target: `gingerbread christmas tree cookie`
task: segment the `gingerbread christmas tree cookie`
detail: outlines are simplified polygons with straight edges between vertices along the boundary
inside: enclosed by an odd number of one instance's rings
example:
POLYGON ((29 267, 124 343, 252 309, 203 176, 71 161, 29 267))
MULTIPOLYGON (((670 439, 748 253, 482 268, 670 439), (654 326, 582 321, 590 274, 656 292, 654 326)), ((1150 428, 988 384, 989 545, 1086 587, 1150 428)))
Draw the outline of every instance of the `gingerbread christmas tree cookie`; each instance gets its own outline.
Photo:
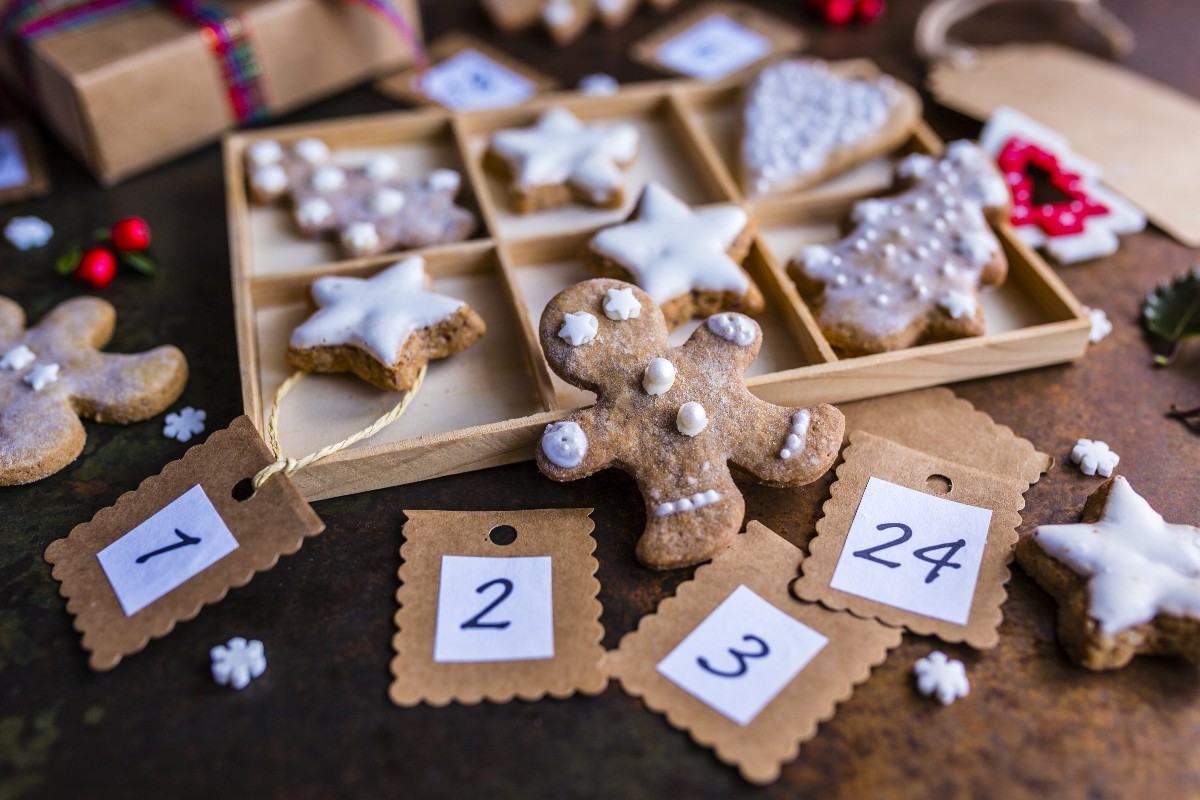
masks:
POLYGON ((981 335, 986 329, 979 288, 1000 286, 1008 272, 1002 247, 989 226, 989 217, 1004 219, 1009 211, 1009 194, 1004 181, 986 153, 968 141, 951 142, 942 158, 913 154, 897 164, 896 177, 911 187, 899 195, 856 202, 851 213, 854 230, 840 242, 807 246, 792 261, 788 269, 803 297, 813 308, 823 333, 833 346, 848 356, 902 349, 919 343, 981 335))
POLYGON ((570 287, 551 300, 540 320, 540 339, 550 367, 570 384, 597 392, 597 403, 547 427, 536 450, 539 470, 557 481, 576 480, 613 465, 636 478, 646 503, 647 525, 637 549, 638 558, 649 567, 663 570, 707 561, 737 535, 744 513, 744 501, 731 476, 730 465, 771 486, 798 486, 814 481, 833 464, 841 445, 845 419, 838 410, 823 403, 800 409, 773 405, 756 398, 744 386, 742 374, 761 349, 762 335, 757 323, 742 314, 727 312, 712 316, 680 347, 669 346, 664 317, 650 296, 635 286, 611 279, 594 279, 570 287))
POLYGON ((693 210, 658 183, 647 184, 637 208, 628 222, 602 230, 590 240, 584 259, 599 275, 631 281, 641 287, 660 307, 671 329, 694 317, 705 317, 720 311, 738 311, 753 315, 763 312, 763 295, 740 265, 748 253, 751 241, 747 213, 737 206, 725 205, 693 210))
POLYGON ((370 278, 326 277, 313 282, 312 295, 319 310, 292 332, 286 357, 290 365, 309 372, 352 372, 381 389, 403 391, 413 387, 420 369, 430 360, 443 358, 463 350, 475 343, 487 331, 484 321, 465 302, 428 291, 429 280, 420 257, 407 258, 370 278))
POLYGON ((86 441, 81 416, 100 422, 124 424, 143 420, 160 413, 178 398, 184 387, 188 375, 186 359, 178 349, 168 345, 137 354, 108 354, 99 351, 112 337, 117 315, 111 304, 97 298, 83 297, 65 301, 49 312, 34 328, 25 329, 25 316, 19 304, 0 296, 0 485, 26 484, 53 474, 76 459, 86 441))
POLYGON ((1179 656, 1200 664, 1200 527, 1167 523, 1120 475, 1104 483, 1086 502, 1080 524, 1040 525, 1034 535, 1021 540, 1016 551, 1020 565, 1059 603, 1058 632, 1060 641, 1071 659, 1092 671, 1121 668, 1139 654, 1179 656))

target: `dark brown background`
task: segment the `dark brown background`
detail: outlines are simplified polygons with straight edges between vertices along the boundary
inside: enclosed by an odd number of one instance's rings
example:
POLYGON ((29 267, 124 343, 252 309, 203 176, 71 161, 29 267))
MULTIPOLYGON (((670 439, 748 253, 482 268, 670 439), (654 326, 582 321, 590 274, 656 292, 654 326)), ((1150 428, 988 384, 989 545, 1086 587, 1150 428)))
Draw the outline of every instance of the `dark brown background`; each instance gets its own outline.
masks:
MULTIPOLYGON (((183 453, 187 446, 163 437, 158 420, 125 428, 89 424, 86 451, 77 463, 34 486, 0 489, 0 798, 16 796, 437 796, 909 796, 1200 796, 1200 670, 1182 662, 1146 658, 1117 673, 1094 675, 1068 665, 1054 641, 1054 604, 1021 573, 1014 574, 999 648, 985 653, 944 646, 968 664, 972 695, 947 709, 915 696, 911 664, 939 644, 911 636, 801 752, 774 787, 756 790, 614 684, 600 697, 493 706, 397 709, 385 697, 404 507, 458 509, 594 506, 607 646, 611 647, 688 574, 650 574, 631 555, 644 518, 630 479, 615 471, 563 486, 546 480, 528 463, 318 503, 328 531, 265 574, 107 674, 91 673, 42 554, 45 546, 183 453), (266 674, 241 693, 213 685, 207 649, 236 634, 264 640, 270 664, 266 674)), ((1169 369, 1154 369, 1136 318, 1146 290, 1189 267, 1198 257, 1154 230, 1126 240, 1118 256, 1059 271, 1083 302, 1107 310, 1116 330, 1077 364, 959 385, 954 390, 1056 457, 1059 463, 1028 494, 1022 532, 1042 523, 1071 521, 1099 480, 1082 476, 1067 461, 1071 444, 1080 436, 1106 439, 1121 456, 1120 470, 1170 521, 1198 522, 1200 438, 1162 414, 1171 404, 1200 405, 1200 343, 1169 369)), ((103 295, 118 307, 117 352, 175 342, 191 360, 192 379, 180 403, 207 409, 210 430, 226 425, 241 409, 230 296, 221 161, 215 146, 105 192, 55 145, 48 145, 56 191, 47 198, 5 208, 2 217, 31 212, 51 220, 59 234, 50 248, 25 254, 0 248, 0 292, 21 302, 33 319, 82 289, 51 274, 53 257, 69 238, 133 213, 150 219, 163 272, 156 280, 122 275, 103 295)), ((1200 98, 1200 9, 1184 0, 1105 0, 1140 37, 1128 66, 1200 98)), ((569 83, 597 69, 631 81, 659 76, 625 59, 627 44, 690 7, 687 2, 666 16, 642 12, 620 33, 593 31, 567 50, 554 49, 539 32, 495 38, 501 47, 569 83)), ((831 31, 790 3, 765 2, 763 7, 806 26, 815 53, 830 58, 867 55, 904 80, 923 77, 910 45, 920 0, 892 0, 887 15, 875 25, 831 31)), ((1099 51, 1101 42, 1062 4, 1025 2, 989 9, 963 30, 977 41, 1048 38, 1099 51)), ((799 491, 747 488, 748 513, 797 543, 809 536, 828 482, 799 491)), ((495 37, 473 0, 423 3, 432 36, 456 26, 495 37)), ((288 122, 393 109, 394 104, 362 88, 310 108, 288 122)), ((978 124, 932 105, 928 117, 944 136, 975 134, 978 124)))

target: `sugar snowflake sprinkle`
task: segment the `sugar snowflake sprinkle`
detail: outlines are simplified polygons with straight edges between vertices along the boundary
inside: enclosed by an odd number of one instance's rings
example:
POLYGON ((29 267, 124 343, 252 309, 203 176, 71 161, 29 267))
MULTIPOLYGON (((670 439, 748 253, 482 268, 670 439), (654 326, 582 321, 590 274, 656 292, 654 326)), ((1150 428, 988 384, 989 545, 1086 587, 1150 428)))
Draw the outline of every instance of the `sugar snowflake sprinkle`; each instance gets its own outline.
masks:
POLYGON ((166 437, 175 439, 181 442, 188 442, 192 437, 201 434, 205 429, 206 412, 189 406, 183 408, 177 413, 170 413, 166 415, 163 432, 166 437))
POLYGON ((53 228, 47 221, 35 216, 18 216, 11 218, 4 228, 4 234, 10 243, 18 249, 24 251, 44 246, 53 236, 53 228))
POLYGON ((970 687, 966 674, 964 665, 961 661, 948 658, 942 651, 934 651, 926 657, 918 660, 913 667, 917 680, 917 689, 923 696, 934 696, 944 705, 948 705, 957 699, 968 695, 970 687))
POLYGON ((1104 310, 1100 309, 1084 308, 1089 316, 1091 327, 1089 334, 1089 342, 1093 344, 1098 343, 1112 333, 1113 326, 1104 310))
POLYGON ((1099 475, 1106 478, 1111 477, 1113 470, 1119 462, 1119 455, 1112 451, 1106 443, 1098 440, 1084 439, 1079 439, 1071 452, 1071 460, 1079 466, 1082 473, 1089 476, 1099 475))
POLYGON ((245 688, 251 680, 262 675, 267 666, 263 643, 257 640, 247 640, 241 637, 234 637, 224 645, 218 645, 209 650, 212 661, 212 674, 215 682, 221 685, 228 685, 238 690, 245 688))

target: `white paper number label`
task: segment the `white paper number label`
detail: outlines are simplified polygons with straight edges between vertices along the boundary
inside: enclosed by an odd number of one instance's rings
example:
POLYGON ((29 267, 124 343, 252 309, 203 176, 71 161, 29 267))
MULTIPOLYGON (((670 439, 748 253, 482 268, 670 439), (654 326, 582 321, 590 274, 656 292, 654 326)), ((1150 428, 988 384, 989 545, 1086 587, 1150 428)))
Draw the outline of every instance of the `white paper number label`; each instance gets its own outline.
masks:
POLYGON ((991 519, 991 510, 940 498, 871 477, 856 513, 830 584, 832 588, 936 619, 964 625, 968 622, 991 519))
POLYGON ((535 95, 536 88, 532 82, 474 49, 465 49, 433 67, 421 79, 420 89, 427 97, 454 110, 494 109, 517 105, 535 95))
POLYGON ((554 657, 553 601, 550 557, 518 557, 508 558, 443 556, 440 576, 434 654, 435 662, 482 662, 547 659, 554 657))
POLYGON ((657 671, 692 695, 739 725, 747 725, 820 651, 829 641, 824 636, 786 614, 743 585, 738 587, 698 626, 657 665, 657 671))
POLYGON ((135 528, 100 551, 97 556, 125 614, 131 616, 174 589, 238 548, 238 543, 200 485, 195 485, 135 528))
POLYGON ((714 14, 658 46, 656 59, 664 66, 705 81, 718 80, 766 56, 772 48, 767 38, 721 14, 714 14))
POLYGON ((24 185, 30 181, 30 177, 20 145, 20 140, 15 129, 9 128, 0 128, 0 189, 4 189, 24 185))

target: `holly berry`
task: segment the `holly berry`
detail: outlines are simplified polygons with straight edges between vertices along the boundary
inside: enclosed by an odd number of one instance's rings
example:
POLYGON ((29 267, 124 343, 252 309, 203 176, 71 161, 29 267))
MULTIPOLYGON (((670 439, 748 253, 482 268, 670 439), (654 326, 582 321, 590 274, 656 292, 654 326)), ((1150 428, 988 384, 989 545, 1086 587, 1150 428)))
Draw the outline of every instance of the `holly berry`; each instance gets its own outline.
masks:
POLYGON ((117 268, 116 258, 107 248, 97 246, 84 251, 73 273, 75 279, 96 289, 102 289, 111 283, 116 274, 117 268))
POLYGON ((118 251, 127 253, 145 250, 151 243, 151 229, 147 222, 139 217, 129 217, 116 222, 112 227, 110 233, 110 239, 113 246, 118 251))

